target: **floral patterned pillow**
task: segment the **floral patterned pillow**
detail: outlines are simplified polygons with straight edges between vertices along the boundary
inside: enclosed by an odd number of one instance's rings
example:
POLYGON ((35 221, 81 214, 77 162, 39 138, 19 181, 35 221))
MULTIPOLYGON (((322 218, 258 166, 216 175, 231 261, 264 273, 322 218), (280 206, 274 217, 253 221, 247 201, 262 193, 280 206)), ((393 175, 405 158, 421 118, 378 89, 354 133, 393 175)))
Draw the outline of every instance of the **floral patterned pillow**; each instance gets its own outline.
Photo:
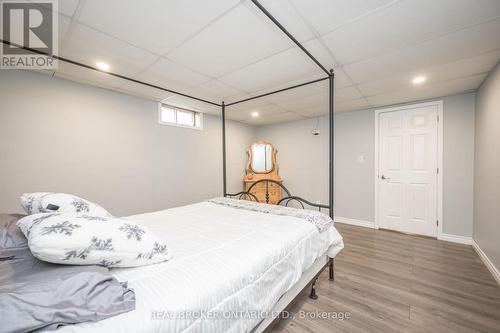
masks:
POLYGON ((29 215, 19 220, 17 224, 28 240, 28 244, 33 255, 40 260, 59 264, 82 265, 100 265, 110 267, 132 267, 146 265, 160 262, 170 259, 170 254, 164 241, 160 239, 145 227, 125 220, 113 217, 92 216, 80 213, 41 213, 29 215))
POLYGON ((34 193, 26 193, 21 196, 21 203, 25 211, 29 214, 57 212, 63 212, 84 213, 95 216, 111 216, 111 214, 97 204, 70 194, 50 192, 36 192, 34 193))

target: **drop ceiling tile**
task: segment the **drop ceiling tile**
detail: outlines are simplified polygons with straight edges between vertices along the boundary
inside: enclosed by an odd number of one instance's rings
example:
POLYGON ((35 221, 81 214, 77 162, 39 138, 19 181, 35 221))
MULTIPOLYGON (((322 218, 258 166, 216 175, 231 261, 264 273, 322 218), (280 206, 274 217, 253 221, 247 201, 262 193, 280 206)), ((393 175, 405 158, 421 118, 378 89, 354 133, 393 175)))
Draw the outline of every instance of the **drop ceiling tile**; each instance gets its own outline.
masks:
POLYGON ((264 109, 262 108, 268 107, 272 104, 263 99, 259 98, 259 99, 252 100, 234 105, 228 106, 226 108, 226 112, 229 113, 238 113, 245 112, 260 111, 264 109))
POLYGON ((21 69, 22 71, 33 72, 40 74, 51 76, 53 76, 55 74, 55 70, 39 69, 21 69))
POLYGON ((189 88, 194 87, 209 81, 210 78, 194 72, 165 58, 160 58, 151 66, 137 76, 137 79, 149 83, 165 88, 185 93, 190 93, 189 88))
POLYGON ((103 32, 160 55, 168 52, 215 19, 238 4, 239 0, 219 0, 215 1, 197 0, 168 1, 162 0, 151 0, 146 3, 141 1, 106 0, 87 0, 80 15, 79 20, 103 32))
POLYGON ((61 53, 61 49, 63 44, 64 39, 67 35, 70 28, 71 23, 71 19, 68 18, 62 15, 58 15, 58 37, 57 35, 58 41, 58 55, 62 54, 61 53))
POLYGON ((108 89, 115 89, 121 86, 127 82, 122 79, 118 78, 102 72, 91 70, 67 63, 65 62, 59 61, 58 69, 55 74, 56 77, 62 78, 78 82, 108 89))
POLYGON ((246 93, 226 84, 225 84, 218 80, 213 79, 195 88, 191 89, 192 93, 199 97, 207 98, 213 100, 218 103, 221 103, 222 100, 227 101, 233 98, 242 99, 248 95, 246 93))
POLYGON ((71 17, 74 15, 77 8, 80 0, 66 0, 62 1, 58 1, 58 11, 63 14, 68 16, 71 17))
POLYGON ((363 98, 359 99, 353 100, 350 100, 342 102, 335 102, 334 108, 334 112, 336 113, 341 112, 345 112, 365 109, 370 108, 370 104, 363 98))
POLYGON ((314 37, 314 33, 304 21, 299 14, 292 3, 288 0, 265 0, 260 2, 299 42, 304 42, 314 37))
POLYGON ((335 77, 334 84, 335 88, 342 88, 354 85, 350 77, 348 76, 343 67, 340 68, 336 68, 334 69, 335 77))
MULTIPOLYGON (((338 67, 339 63, 335 61, 332 54, 324 42, 316 38, 315 38, 301 44, 324 66, 327 71, 333 68, 338 67)), ((316 66, 313 61, 308 58, 308 60, 316 66)), ((326 75, 318 66, 318 71, 320 71, 326 75)))
MULTIPOLYGON (((56 37, 57 37, 58 44, 58 48, 59 48, 58 52, 54 52, 57 56, 57 54, 60 54, 61 45, 64 38, 68 31, 71 21, 68 17, 58 14, 54 14, 57 15, 58 29, 56 37)), ((18 29, 24 29, 21 25, 23 21, 12 21, 11 24, 18 27, 18 29)), ((48 13, 48 9, 44 7, 39 7, 40 11, 44 13, 48 13)), ((3 24, 3 22, 0 23, 3 24)))
POLYGON ((468 29, 462 30, 445 36, 428 41, 424 43, 401 49, 395 52, 343 67, 347 74, 352 78, 355 83, 360 83, 372 81, 378 78, 382 78, 434 66, 475 56, 484 53, 500 49, 500 18, 468 29))
MULTIPOLYGON (((263 98, 268 101, 276 104, 290 111, 300 112, 304 109, 313 109, 318 107, 327 108, 328 106, 328 81, 326 80, 316 84, 307 86, 300 88, 291 90, 281 93, 265 97, 263 98)), ((358 90, 353 87, 343 88, 335 89, 335 101, 342 101, 362 98, 362 97, 358 90)))
POLYGON ((258 11, 253 4, 245 2, 229 13, 205 29, 169 54, 169 58, 201 73, 216 78, 232 72, 292 46, 292 42, 283 36, 282 32, 278 30, 268 18, 258 11))
POLYGON ((365 96, 369 96, 389 93, 393 91, 400 90, 405 88, 410 89, 415 88, 411 81, 416 76, 425 76, 427 80, 426 84, 431 84, 456 79, 490 71, 500 59, 500 50, 491 52, 470 58, 468 58, 432 67, 420 69, 377 80, 371 81, 358 86, 365 96))
POLYGON ((267 105, 255 106, 259 104, 255 103, 253 105, 242 105, 236 109, 229 107, 226 112, 226 116, 230 119, 247 123, 256 124, 260 124, 264 123, 275 115, 291 113, 278 105, 269 104, 267 105), (260 115, 257 117, 252 117, 252 112, 256 112, 260 115))
POLYGON ((111 72, 128 76, 134 76, 154 62, 158 58, 152 54, 101 33, 81 24, 75 24, 65 38, 60 48, 60 54, 65 57, 94 67, 97 61, 109 63, 111 72))
POLYGON ((291 101, 306 98, 312 95, 317 95, 323 93, 328 94, 328 80, 324 80, 319 82, 293 89, 271 95, 262 98, 265 100, 274 103, 279 103, 291 101))
POLYGON ((363 97, 360 93, 359 90, 354 87, 345 87, 347 88, 336 89, 335 91, 334 98, 335 100, 340 102, 348 100, 352 100, 359 99, 363 97))
MULTIPOLYGON (((318 82, 270 95, 260 98, 272 102, 280 103, 278 102, 285 100, 297 99, 302 97, 320 93, 324 91, 328 91, 328 80, 324 80, 318 82)), ((301 80, 291 81, 275 87, 272 89, 268 89, 256 92, 250 95, 254 96, 281 89, 323 78, 325 77, 325 74, 320 73, 307 77, 303 77, 301 80)), ((335 75, 334 86, 336 90, 350 86, 353 86, 350 80, 345 74, 342 68, 335 68, 335 75)))
POLYGON ((392 93, 378 95, 367 97, 367 100, 374 106, 384 106, 438 97, 461 93, 477 89, 487 76, 487 74, 479 74, 472 76, 428 85, 395 91, 391 92, 392 93))
POLYGON ((124 93, 133 95, 153 100, 161 101, 173 96, 174 94, 160 90, 155 88, 132 82, 126 82, 124 85, 120 86, 117 90, 124 93))
MULTIPOLYGON (((57 12, 69 17, 73 16, 78 6, 79 0, 62 0, 64 1, 59 1, 57 2, 58 6, 58 8, 57 12)), ((28 2, 34 2, 36 3, 40 1, 35 0, 31 0, 28 2)), ((40 5, 47 8, 48 7, 45 3, 40 5)))
POLYGON ((324 34, 361 16, 377 8, 393 2, 392 0, 352 0, 348 1, 342 0, 291 0, 297 9, 306 20, 313 26, 315 30, 321 34, 324 34))
POLYGON ((293 121, 305 118, 293 112, 283 112, 285 113, 280 113, 267 115, 262 117, 254 118, 244 121, 247 123, 258 126, 261 125, 266 125, 280 123, 293 121))
POLYGON ((276 87, 288 84, 316 74, 320 75, 320 71, 317 67, 298 47, 295 47, 270 57, 220 78, 219 80, 241 90, 253 93, 265 90, 274 90, 276 87))
POLYGON ((244 107, 237 109, 227 108, 226 115, 232 119, 242 121, 247 121, 263 119, 271 115, 286 113, 287 111, 279 106, 270 104, 272 105, 268 105, 257 107, 244 107), (259 116, 255 118, 251 116, 253 112, 258 112, 259 116))
POLYGON ((221 108, 217 106, 202 102, 178 95, 173 96, 168 98, 163 101, 163 103, 174 106, 204 113, 216 115, 221 115, 221 108))
POLYGON ((319 106, 317 107, 307 108, 300 110, 302 111, 295 112, 298 114, 304 117, 309 118, 327 115, 329 114, 328 106, 319 106))
POLYGON ((383 53, 433 38, 454 30, 482 22, 500 15, 500 0, 479 0, 475 1, 465 0, 414 0, 412 1, 401 1, 393 6, 338 29, 322 37, 325 42, 342 64, 347 64, 359 61, 383 53))
POLYGON ((328 93, 319 93, 321 94, 312 95, 300 98, 281 102, 276 104, 289 111, 300 112, 305 109, 322 107, 324 106, 328 107, 328 93))

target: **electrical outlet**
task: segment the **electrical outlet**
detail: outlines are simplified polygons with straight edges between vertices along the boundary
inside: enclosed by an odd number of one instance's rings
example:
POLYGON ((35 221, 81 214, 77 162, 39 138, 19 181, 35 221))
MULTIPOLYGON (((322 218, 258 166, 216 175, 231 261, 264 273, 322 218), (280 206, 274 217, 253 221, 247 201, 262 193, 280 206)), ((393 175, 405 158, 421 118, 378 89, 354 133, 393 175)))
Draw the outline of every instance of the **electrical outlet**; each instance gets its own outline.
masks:
POLYGON ((359 155, 358 158, 358 163, 363 163, 364 161, 364 156, 363 155, 359 155))

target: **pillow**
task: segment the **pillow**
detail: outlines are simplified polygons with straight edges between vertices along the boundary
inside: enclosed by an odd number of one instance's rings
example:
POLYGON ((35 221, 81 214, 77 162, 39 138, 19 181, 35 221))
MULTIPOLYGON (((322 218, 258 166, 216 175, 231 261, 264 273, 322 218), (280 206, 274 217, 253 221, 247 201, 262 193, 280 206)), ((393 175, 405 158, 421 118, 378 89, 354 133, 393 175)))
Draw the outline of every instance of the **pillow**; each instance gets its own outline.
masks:
POLYGON ((63 193, 47 192, 37 192, 33 193, 26 193, 21 196, 21 203, 25 211, 29 214, 57 212, 63 212, 84 213, 95 216, 110 216, 112 215, 99 205, 73 195, 63 193))
POLYGON ((132 267, 146 265, 168 260, 170 256, 165 243, 146 228, 137 224, 114 217, 91 216, 86 214, 76 213, 57 213, 40 213, 27 216, 19 220, 17 224, 28 239, 28 244, 33 255, 37 258, 44 261, 61 264, 80 265, 90 265, 95 264, 110 267, 132 267))

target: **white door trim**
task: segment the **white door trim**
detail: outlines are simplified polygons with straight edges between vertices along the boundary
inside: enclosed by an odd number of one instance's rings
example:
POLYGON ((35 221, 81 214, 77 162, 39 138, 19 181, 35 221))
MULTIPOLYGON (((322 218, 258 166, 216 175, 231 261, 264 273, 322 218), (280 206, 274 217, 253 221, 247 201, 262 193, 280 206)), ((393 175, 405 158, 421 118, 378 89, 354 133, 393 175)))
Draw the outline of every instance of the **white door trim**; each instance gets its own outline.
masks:
POLYGON ((379 115, 382 113, 406 110, 407 109, 412 109, 418 107, 437 106, 439 119, 438 126, 438 135, 437 160, 439 172, 437 176, 437 214, 439 222, 437 236, 439 239, 443 233, 443 100, 435 101, 415 104, 411 104, 375 110, 375 159, 374 157, 375 165, 375 172, 374 176, 375 188, 375 223, 374 225, 375 229, 379 229, 379 199, 378 195, 379 191, 378 185, 379 165, 379 115))

